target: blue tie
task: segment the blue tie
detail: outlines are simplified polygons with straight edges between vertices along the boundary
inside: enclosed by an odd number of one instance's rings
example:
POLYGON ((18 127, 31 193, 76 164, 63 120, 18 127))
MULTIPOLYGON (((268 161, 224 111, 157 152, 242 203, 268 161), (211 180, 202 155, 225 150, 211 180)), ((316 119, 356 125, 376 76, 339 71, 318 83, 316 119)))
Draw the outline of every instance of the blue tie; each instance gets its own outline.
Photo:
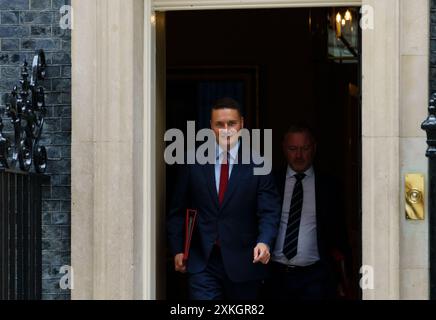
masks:
POLYGON ((303 204, 303 192, 302 181, 306 175, 303 173, 299 173, 294 175, 296 182, 294 186, 290 207, 287 226, 286 232, 286 236, 284 242, 283 252, 288 260, 292 259, 297 253, 298 245, 298 239, 302 208, 303 204))

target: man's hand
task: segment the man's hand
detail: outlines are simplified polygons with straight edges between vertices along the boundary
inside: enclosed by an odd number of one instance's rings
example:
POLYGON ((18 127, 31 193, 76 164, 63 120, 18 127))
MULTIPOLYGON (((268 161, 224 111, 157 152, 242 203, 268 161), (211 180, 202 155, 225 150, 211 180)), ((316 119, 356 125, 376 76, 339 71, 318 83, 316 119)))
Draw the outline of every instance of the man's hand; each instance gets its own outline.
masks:
POLYGON ((185 273, 186 271, 186 267, 185 263, 183 259, 184 257, 184 253, 180 253, 176 255, 175 256, 174 260, 175 266, 175 271, 182 272, 180 273, 185 273))
POLYGON ((268 263, 270 258, 269 246, 263 243, 258 243, 254 249, 254 258, 253 263, 256 263, 261 262, 262 264, 266 264, 268 263))

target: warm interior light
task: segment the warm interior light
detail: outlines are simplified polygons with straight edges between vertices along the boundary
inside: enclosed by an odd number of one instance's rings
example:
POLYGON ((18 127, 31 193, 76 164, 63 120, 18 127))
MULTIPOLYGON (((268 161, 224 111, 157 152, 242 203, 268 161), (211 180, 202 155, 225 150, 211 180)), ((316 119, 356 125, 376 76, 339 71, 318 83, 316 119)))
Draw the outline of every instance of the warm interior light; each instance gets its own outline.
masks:
POLYGON ((350 21, 352 18, 351 13, 348 9, 345 14, 345 19, 346 21, 350 21))
POLYGON ((345 26, 346 22, 346 20, 344 19, 342 19, 342 25, 345 26))
POLYGON ((152 17, 150 18, 151 20, 151 24, 153 24, 154 25, 156 21, 156 17, 154 14, 150 16, 152 17))
POLYGON ((340 13, 338 12, 336 16, 336 20, 339 24, 341 22, 342 18, 340 13))

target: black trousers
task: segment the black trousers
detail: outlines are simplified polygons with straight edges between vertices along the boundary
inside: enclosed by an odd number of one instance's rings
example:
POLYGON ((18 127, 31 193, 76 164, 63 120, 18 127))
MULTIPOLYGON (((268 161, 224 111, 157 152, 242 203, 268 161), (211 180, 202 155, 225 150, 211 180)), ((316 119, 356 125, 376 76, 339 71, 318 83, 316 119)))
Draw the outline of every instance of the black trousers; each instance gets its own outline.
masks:
POLYGON ((301 300, 317 300, 334 299, 336 290, 333 283, 331 275, 328 268, 322 263, 318 262, 310 266, 304 267, 288 267, 282 264, 275 262, 271 262, 270 268, 271 272, 271 277, 265 281, 263 296, 269 300, 292 300, 296 301, 301 300))

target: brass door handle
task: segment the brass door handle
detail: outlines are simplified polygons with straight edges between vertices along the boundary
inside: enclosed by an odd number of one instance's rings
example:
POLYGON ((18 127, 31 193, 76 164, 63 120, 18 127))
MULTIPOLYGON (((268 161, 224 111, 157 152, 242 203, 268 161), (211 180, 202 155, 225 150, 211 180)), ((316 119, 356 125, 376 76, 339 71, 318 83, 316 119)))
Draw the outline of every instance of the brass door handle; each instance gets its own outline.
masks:
POLYGON ((406 219, 411 220, 424 220, 424 174, 406 174, 405 181, 405 201, 406 219))

